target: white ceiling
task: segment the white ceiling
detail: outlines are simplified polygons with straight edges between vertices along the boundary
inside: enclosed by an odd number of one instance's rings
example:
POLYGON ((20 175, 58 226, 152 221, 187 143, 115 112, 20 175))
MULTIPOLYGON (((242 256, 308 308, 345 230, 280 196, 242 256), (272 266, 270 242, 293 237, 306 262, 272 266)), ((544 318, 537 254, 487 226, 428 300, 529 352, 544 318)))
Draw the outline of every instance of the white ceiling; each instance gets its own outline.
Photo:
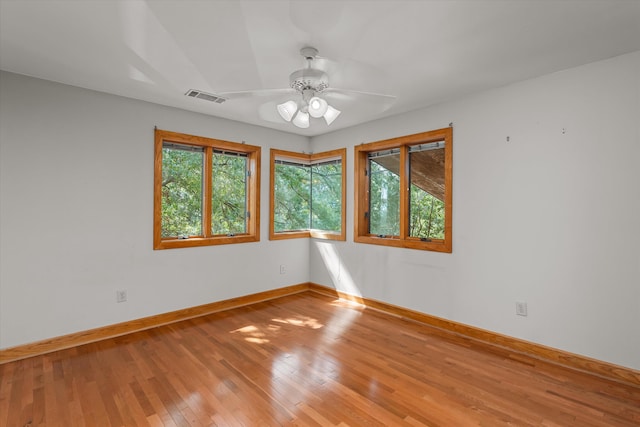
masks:
POLYGON ((317 135, 383 117, 397 114, 477 92, 640 49, 640 0, 436 1, 281 1, 75 0, 0 0, 0 69, 13 72, 309 136, 317 135), (307 45, 316 47, 330 76, 331 87, 394 95, 398 98, 391 107, 381 112, 383 105, 364 99, 338 99, 333 102, 343 112, 329 128, 322 119, 313 119, 309 129, 299 129, 281 119, 275 111, 275 104, 284 100, 283 95, 232 98, 220 105, 183 95, 191 88, 217 94, 234 91, 288 88, 288 75, 305 64, 298 50, 307 45))

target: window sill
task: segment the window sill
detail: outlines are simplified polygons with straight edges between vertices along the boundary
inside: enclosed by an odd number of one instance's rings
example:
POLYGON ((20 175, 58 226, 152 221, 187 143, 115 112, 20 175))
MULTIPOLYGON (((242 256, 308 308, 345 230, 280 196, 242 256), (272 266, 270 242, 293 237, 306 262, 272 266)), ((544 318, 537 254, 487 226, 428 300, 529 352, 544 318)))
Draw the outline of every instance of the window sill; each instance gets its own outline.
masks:
POLYGON ((452 248, 446 245, 444 240, 436 239, 429 241, 423 241, 417 238, 412 238, 403 240, 396 236, 385 237, 381 237, 374 235, 366 235, 362 236, 354 236, 354 242, 358 243, 373 244, 378 245, 404 248, 439 252, 446 253, 452 253, 452 248))
POLYGON ((303 231, 279 232, 270 234, 269 239, 272 240, 281 240, 299 238, 314 238, 319 239, 330 240, 345 241, 346 237, 343 233, 323 231, 321 230, 305 230, 303 231))
POLYGON ((194 247, 208 246, 230 244, 254 242, 259 241, 259 237, 254 235, 237 235, 235 236, 230 236, 200 237, 193 237, 185 239, 166 239, 154 244, 154 250, 173 249, 177 248, 194 247))

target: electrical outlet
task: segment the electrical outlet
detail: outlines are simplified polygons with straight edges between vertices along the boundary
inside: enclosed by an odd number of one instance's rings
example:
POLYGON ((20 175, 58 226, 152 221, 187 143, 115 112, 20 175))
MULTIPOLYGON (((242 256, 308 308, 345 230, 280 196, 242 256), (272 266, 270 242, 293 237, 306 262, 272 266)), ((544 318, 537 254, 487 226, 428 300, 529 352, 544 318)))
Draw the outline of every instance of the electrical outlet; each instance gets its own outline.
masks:
POLYGON ((525 302, 516 302, 516 314, 520 316, 527 316, 527 303, 525 302))
POLYGON ((286 274, 286 266, 283 264, 281 264, 280 267, 280 274, 282 275, 286 274))
POLYGON ((116 302, 119 303, 126 302, 127 300, 127 291, 125 290, 117 290, 116 293, 116 302))

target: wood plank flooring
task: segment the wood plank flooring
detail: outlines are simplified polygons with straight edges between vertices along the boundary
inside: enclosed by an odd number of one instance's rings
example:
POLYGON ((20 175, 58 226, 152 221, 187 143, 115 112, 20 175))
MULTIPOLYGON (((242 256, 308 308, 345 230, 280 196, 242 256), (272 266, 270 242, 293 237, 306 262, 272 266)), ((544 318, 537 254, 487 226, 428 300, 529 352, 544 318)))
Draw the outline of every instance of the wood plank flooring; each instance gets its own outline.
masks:
POLYGON ((640 426, 640 388, 573 371, 425 326, 310 292, 306 292, 65 350, 0 365, 0 426, 404 426, 640 426))

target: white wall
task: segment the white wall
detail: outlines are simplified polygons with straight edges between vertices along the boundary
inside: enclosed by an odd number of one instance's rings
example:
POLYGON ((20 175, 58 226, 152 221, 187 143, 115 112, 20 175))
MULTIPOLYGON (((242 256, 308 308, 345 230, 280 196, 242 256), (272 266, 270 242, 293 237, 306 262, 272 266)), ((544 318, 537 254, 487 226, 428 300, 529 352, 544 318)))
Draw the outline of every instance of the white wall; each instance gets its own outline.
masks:
POLYGON ((294 151, 309 150, 308 138, 119 97, 2 72, 0 81, 0 349, 92 328, 308 281, 308 241, 304 239, 268 242, 268 217, 269 147, 275 147, 294 151), (153 127, 262 146, 261 205, 261 241, 256 243, 157 251, 152 251, 153 185, 153 127), (128 302, 116 304, 117 289, 128 290, 128 302), (279 275, 279 264, 287 264, 287 275, 279 275))
POLYGON ((475 95, 464 99, 309 139, 262 128, 7 73, 0 73, 0 349, 123 321, 299 283, 311 281, 487 329, 640 370, 640 56, 639 52, 475 95), (260 243, 159 251, 152 251, 153 127, 263 146, 260 243), (445 254, 353 243, 353 145, 447 126, 454 122, 454 177, 453 254, 445 254), (348 233, 346 243, 302 239, 268 241, 268 148, 321 151, 347 146, 348 150, 348 233), (528 302, 529 317, 515 316, 515 300, 528 302), (118 305, 115 301, 116 289, 127 289, 129 301, 118 305), (287 275, 280 276, 278 265, 287 264, 287 275))
POLYGON ((348 146, 348 242, 311 241, 311 281, 445 318, 640 370, 640 52, 534 79, 445 104, 312 138, 314 152, 348 146), (353 243, 353 145, 445 127, 454 122, 453 233, 453 254, 444 254, 353 243), (528 302, 529 317, 515 316, 515 301, 528 302))

